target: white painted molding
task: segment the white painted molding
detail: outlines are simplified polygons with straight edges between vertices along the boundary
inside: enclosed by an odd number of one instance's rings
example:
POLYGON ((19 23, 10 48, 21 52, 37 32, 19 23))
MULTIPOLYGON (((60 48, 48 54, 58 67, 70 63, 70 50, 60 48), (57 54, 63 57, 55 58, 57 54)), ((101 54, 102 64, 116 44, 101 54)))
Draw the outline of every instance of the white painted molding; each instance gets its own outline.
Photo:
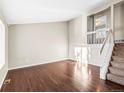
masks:
POLYGON ((62 59, 51 61, 43 63, 40 63, 28 65, 16 67, 12 67, 8 69, 11 70, 23 68, 34 66, 42 65, 45 64, 57 62, 68 60, 71 60, 69 58, 65 58, 63 59, 62 59))
POLYGON ((112 5, 108 4, 107 5, 99 6, 93 9, 88 11, 87 16, 89 16, 97 13, 107 9, 112 5))
POLYGON ((122 2, 123 1, 124 1, 124 0, 114 0, 110 0, 107 4, 99 6, 97 6, 92 9, 91 9, 87 12, 87 16, 89 16, 95 14, 104 10, 117 4, 118 3, 122 2))
POLYGON ((117 4, 118 3, 123 2, 124 0, 113 0, 111 1, 113 5, 117 4))
POLYGON ((0 91, 1 89, 3 84, 5 79, 6 79, 6 78, 8 71, 4 74, 3 80, 2 78, 2 82, 0 82, 0 91))
POLYGON ((104 64, 100 66, 100 78, 104 80, 106 80, 106 76, 108 71, 108 67, 110 63, 112 53, 114 45, 113 43, 110 48, 110 49, 107 54, 106 59, 104 62, 103 60, 104 64))

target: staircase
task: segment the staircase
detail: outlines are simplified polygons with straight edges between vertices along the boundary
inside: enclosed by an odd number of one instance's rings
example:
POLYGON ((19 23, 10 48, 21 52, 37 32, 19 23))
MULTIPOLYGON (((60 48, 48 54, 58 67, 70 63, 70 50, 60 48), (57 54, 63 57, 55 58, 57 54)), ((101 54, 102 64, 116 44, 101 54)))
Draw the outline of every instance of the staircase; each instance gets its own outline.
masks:
POLYGON ((110 63, 109 70, 107 75, 107 79, 113 82, 117 83, 121 85, 124 85, 124 44, 115 44, 114 50, 113 51, 112 58, 110 63))

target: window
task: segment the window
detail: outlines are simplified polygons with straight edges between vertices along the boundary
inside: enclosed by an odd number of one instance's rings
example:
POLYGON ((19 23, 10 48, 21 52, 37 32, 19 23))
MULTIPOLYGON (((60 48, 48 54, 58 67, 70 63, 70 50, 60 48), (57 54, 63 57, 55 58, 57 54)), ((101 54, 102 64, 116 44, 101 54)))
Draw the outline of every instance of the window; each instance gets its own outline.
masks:
POLYGON ((0 69, 4 66, 5 62, 5 27, 1 20, 0 21, 0 69))
POLYGON ((97 30, 107 28, 107 16, 105 15, 100 17, 99 17, 95 19, 95 30, 97 30))

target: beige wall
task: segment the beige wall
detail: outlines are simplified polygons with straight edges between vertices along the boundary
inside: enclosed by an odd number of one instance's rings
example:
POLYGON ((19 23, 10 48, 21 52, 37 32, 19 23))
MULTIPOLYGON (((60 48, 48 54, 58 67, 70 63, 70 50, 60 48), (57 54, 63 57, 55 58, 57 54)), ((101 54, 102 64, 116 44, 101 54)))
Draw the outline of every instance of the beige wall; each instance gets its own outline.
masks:
POLYGON ((70 21, 69 22, 69 57, 70 59, 74 59, 75 57, 74 52, 74 48, 77 46, 79 46, 83 44, 86 44, 87 40, 86 35, 86 24, 87 26, 86 19, 86 15, 82 15, 84 16, 81 16, 70 21))
POLYGON ((124 11, 124 5, 118 5, 115 7, 114 20, 115 20, 114 23, 115 36, 115 40, 124 40, 124 14, 123 9, 124 11))
POLYGON ((122 19, 123 31, 123 36, 124 34, 124 3, 122 6, 122 19))
POLYGON ((6 60, 5 58, 5 63, 3 67, 2 68, 1 70, 0 68, 0 89, 5 78, 8 71, 8 29, 3 16, 2 17, 2 12, 0 10, 0 21, 1 19, 3 23, 4 23, 6 28, 5 27, 6 30, 6 32, 5 35, 6 33, 5 38, 5 42, 6 40, 5 45, 6 43, 5 48, 5 56, 6 60))
POLYGON ((56 23, 33 24, 17 25, 13 25, 9 27, 9 69, 19 68, 22 67, 34 65, 48 63, 48 62, 52 62, 60 60, 63 60, 68 58, 68 26, 67 22, 58 22, 56 23))

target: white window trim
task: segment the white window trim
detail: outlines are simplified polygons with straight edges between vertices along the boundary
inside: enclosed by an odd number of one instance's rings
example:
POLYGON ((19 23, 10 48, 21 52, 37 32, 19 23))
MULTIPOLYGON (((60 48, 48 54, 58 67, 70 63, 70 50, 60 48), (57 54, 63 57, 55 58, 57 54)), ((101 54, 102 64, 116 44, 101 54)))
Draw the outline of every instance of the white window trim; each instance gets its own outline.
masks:
POLYGON ((2 69, 5 63, 5 27, 4 23, 0 20, 0 69, 2 69))

